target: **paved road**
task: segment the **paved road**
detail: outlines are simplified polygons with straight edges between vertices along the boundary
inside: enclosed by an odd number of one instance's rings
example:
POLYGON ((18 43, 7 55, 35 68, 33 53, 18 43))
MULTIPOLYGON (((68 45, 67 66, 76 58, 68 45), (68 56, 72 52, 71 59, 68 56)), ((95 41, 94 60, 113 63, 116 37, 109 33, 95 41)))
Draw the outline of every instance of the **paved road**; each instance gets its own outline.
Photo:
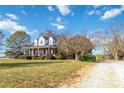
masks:
POLYGON ((118 87, 116 88, 123 87, 124 87, 124 62, 115 62, 111 63, 97 63, 96 66, 95 66, 86 72, 86 73, 82 78, 80 83, 78 87, 94 88, 113 88, 118 87))

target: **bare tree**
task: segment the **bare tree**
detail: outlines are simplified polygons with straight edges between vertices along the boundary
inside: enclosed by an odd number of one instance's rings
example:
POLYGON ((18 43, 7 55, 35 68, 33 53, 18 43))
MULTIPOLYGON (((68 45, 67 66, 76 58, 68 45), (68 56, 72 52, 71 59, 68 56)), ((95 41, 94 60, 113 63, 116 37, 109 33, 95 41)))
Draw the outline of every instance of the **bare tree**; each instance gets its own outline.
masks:
POLYGON ((101 29, 97 29, 93 31, 94 32, 89 33, 88 37, 90 38, 92 43, 93 43, 95 49, 95 47, 101 47, 101 39, 103 30, 101 29))
POLYGON ((57 45, 56 43, 58 51, 58 52, 62 53, 66 55, 69 55, 71 51, 69 49, 67 46, 69 35, 70 34, 62 34, 58 36, 57 45), (68 35, 68 36, 67 37, 67 35, 68 35))
POLYGON ((81 35, 71 35, 67 34, 65 35, 61 35, 59 38, 58 49, 67 53, 73 53, 75 56, 75 60, 78 60, 79 55, 82 54, 87 53, 92 50, 93 46, 92 42, 90 41, 91 40, 86 37, 81 35))
POLYGON ((53 36, 53 38, 56 34, 55 31, 53 31, 49 29, 45 30, 44 32, 40 32, 39 37, 41 36, 48 37, 53 36))
POLYGON ((119 57, 121 57, 124 52, 124 44, 123 46, 124 42, 124 39, 122 35, 123 35, 121 32, 123 28, 121 27, 123 27, 121 23, 117 23, 115 24, 110 26, 108 30, 107 29, 103 35, 103 39, 104 41, 103 45, 106 47, 104 47, 105 51, 113 56, 116 61, 117 59, 118 61, 119 57))

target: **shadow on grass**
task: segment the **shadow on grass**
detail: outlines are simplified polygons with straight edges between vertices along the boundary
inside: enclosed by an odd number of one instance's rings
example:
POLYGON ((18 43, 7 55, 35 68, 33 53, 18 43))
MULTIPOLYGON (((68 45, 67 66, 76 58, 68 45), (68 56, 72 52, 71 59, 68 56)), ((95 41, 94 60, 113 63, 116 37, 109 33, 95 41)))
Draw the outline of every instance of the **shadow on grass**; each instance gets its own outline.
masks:
POLYGON ((62 62, 28 62, 24 63, 0 63, 0 69, 5 69, 17 67, 30 67, 42 65, 46 64, 50 64, 59 63, 64 63, 62 62))

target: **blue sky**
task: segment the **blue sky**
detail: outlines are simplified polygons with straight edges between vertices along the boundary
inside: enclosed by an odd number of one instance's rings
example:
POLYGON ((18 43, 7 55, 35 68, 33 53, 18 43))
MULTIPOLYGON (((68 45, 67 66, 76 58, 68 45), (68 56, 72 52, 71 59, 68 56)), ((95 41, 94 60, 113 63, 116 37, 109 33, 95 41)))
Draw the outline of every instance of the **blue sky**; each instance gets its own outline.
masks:
POLYGON ((94 6, 83 5, 75 6, 77 5, 69 6, 49 6, 45 5, 37 6, 34 5, 30 6, 11 6, 13 5, 7 6, 1 5, 0 8, 0 29, 6 36, 7 37, 17 30, 25 30, 31 37, 33 42, 33 40, 37 37, 39 33, 46 30, 46 29, 50 29, 56 32, 57 33, 63 33, 68 31, 76 33, 80 33, 80 31, 87 30, 88 35, 89 34, 99 29, 106 29, 108 25, 116 21, 122 21, 120 22, 124 23, 124 6, 94 6))

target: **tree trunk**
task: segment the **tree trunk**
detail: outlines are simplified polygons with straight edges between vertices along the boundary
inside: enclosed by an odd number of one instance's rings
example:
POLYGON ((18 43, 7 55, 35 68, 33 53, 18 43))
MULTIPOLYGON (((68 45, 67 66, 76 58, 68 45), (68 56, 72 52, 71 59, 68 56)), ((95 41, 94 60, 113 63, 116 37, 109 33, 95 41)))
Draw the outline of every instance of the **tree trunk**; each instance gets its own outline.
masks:
POLYGON ((78 54, 75 54, 75 60, 78 60, 78 54))
POLYGON ((118 52, 116 52, 115 55, 115 60, 118 60, 118 52))

